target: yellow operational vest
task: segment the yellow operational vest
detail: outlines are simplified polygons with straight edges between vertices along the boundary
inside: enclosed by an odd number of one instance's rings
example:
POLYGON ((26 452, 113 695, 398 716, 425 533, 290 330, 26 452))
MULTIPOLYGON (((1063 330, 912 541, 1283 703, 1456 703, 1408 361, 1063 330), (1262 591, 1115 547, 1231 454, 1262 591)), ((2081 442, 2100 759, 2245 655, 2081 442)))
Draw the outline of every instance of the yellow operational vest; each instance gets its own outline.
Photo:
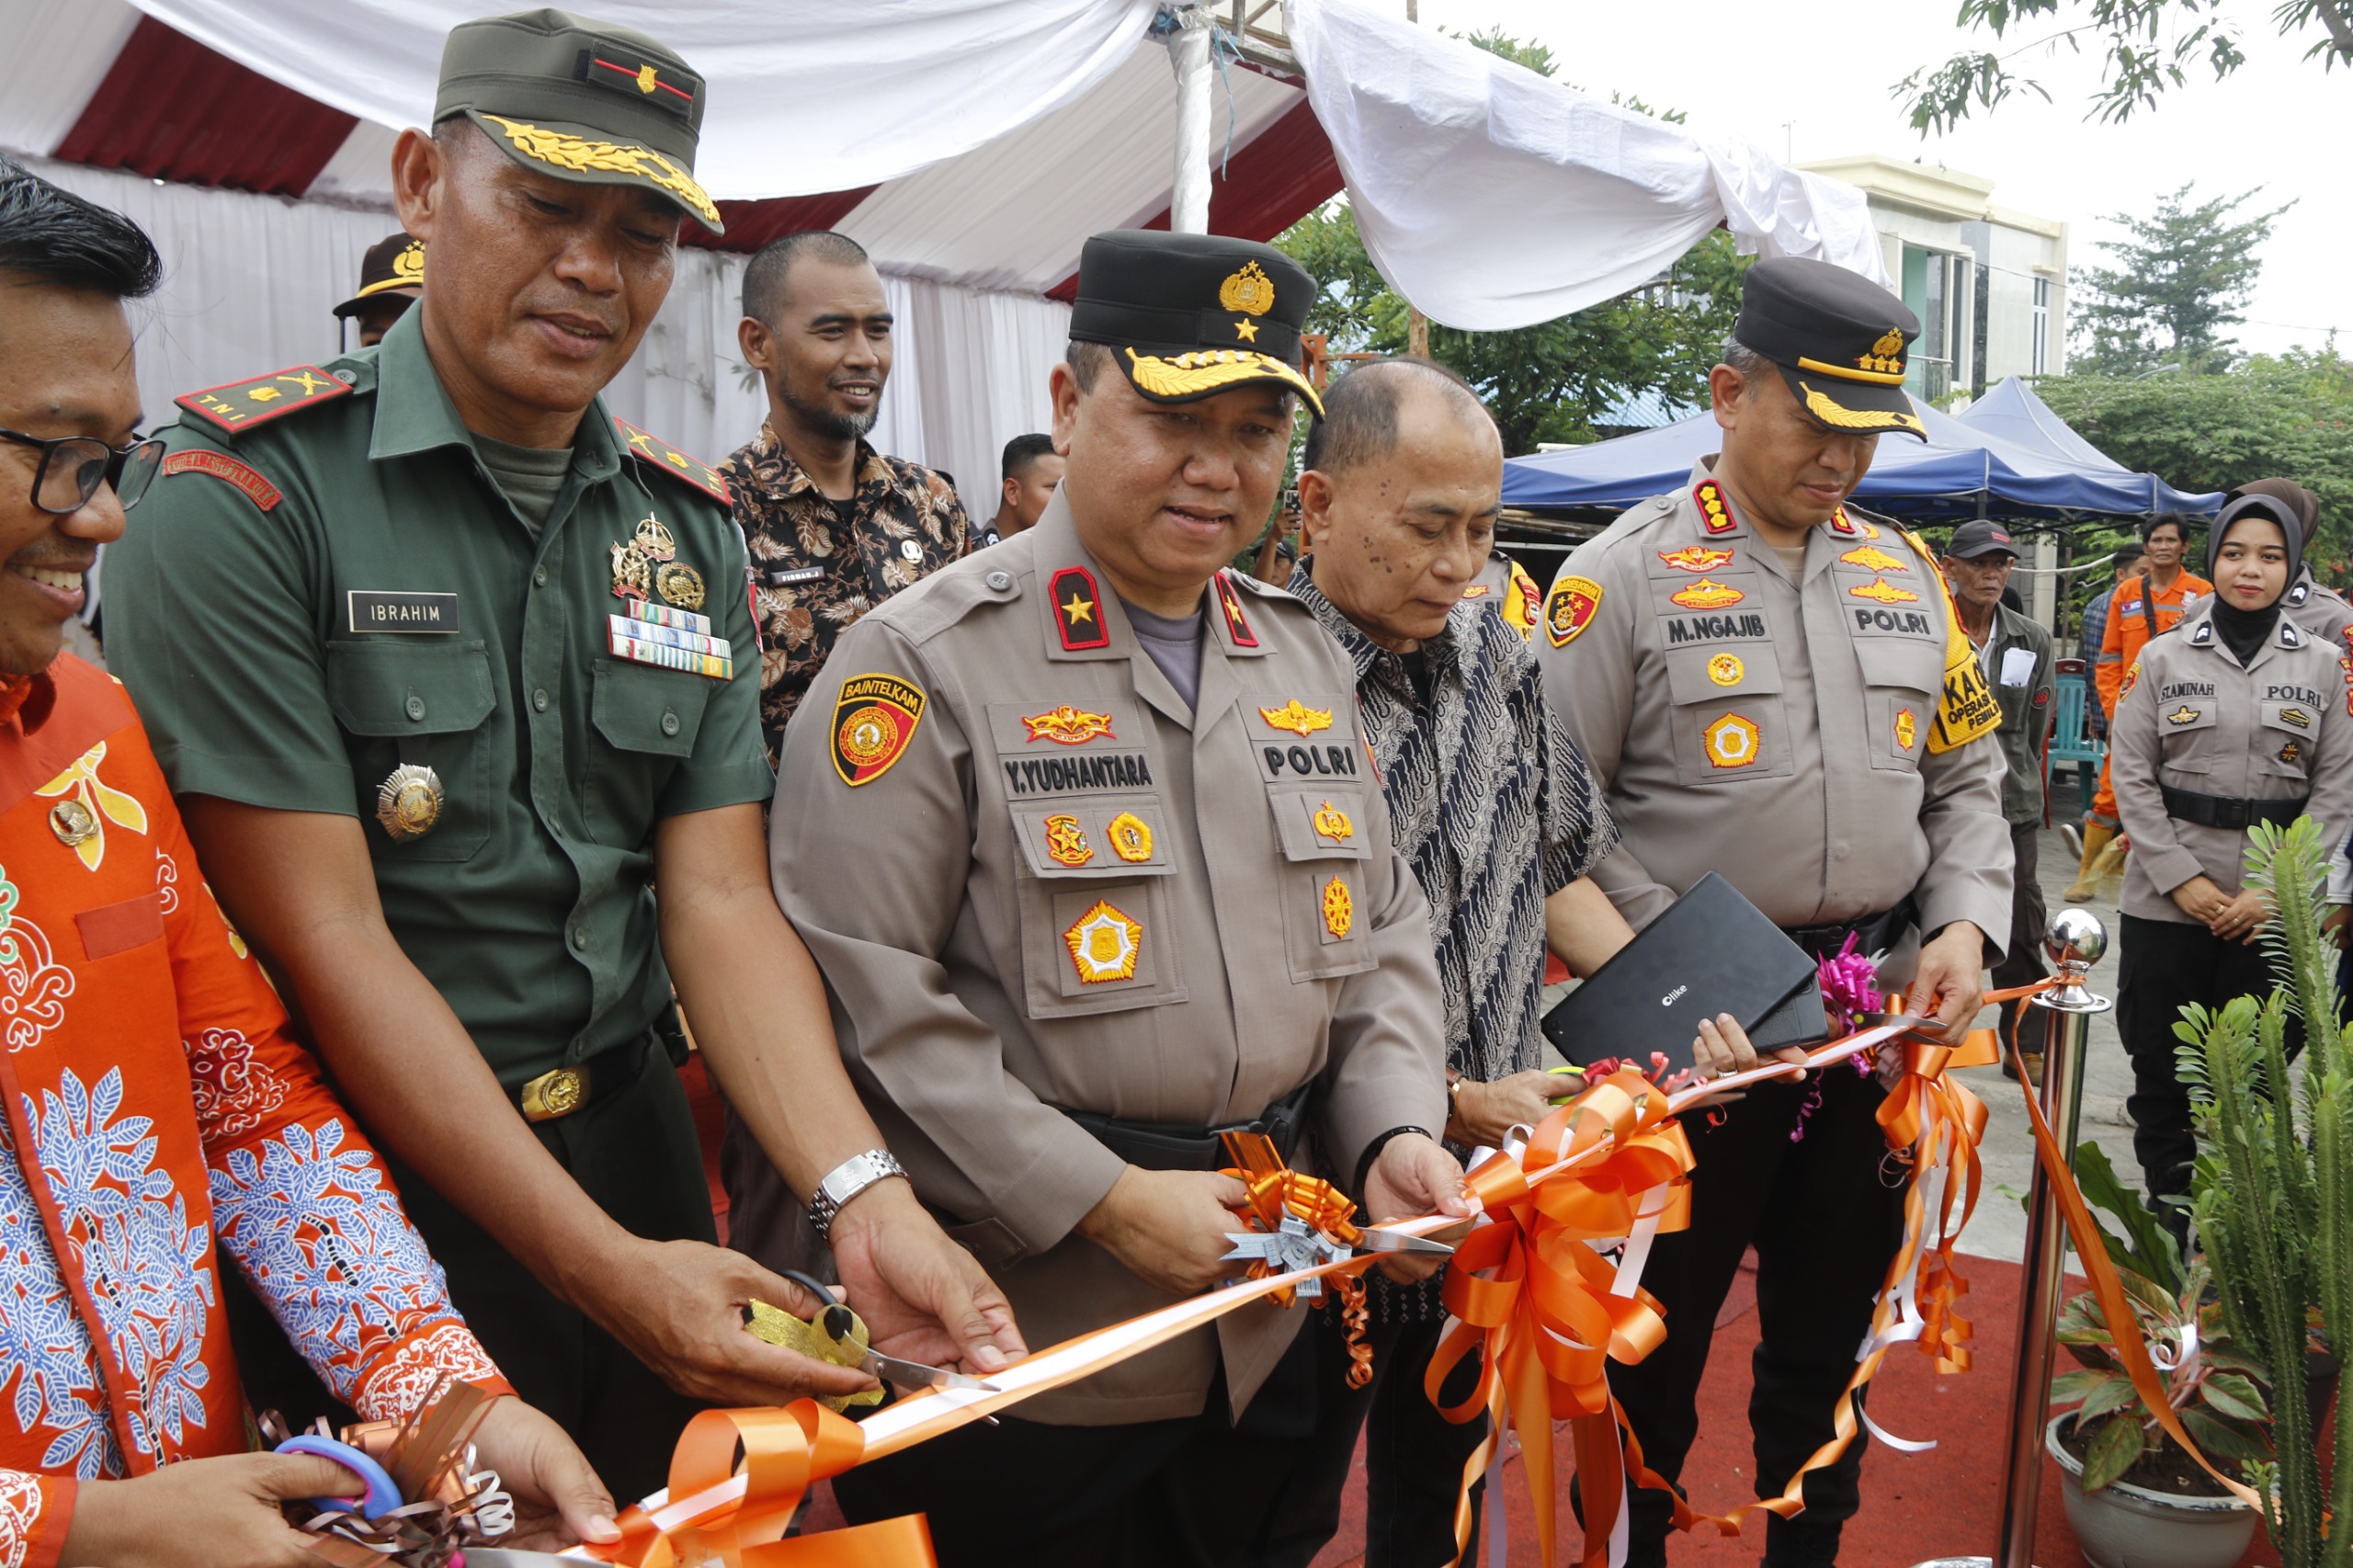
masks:
POLYGON ((2001 709, 1987 682, 1975 650, 1964 631, 1938 562, 1926 544, 1909 530, 1900 530, 1907 543, 1922 557, 1943 596, 1947 610, 1948 643, 1942 691, 1927 744, 1928 752, 1938 755, 1996 730, 2001 722, 2001 709))

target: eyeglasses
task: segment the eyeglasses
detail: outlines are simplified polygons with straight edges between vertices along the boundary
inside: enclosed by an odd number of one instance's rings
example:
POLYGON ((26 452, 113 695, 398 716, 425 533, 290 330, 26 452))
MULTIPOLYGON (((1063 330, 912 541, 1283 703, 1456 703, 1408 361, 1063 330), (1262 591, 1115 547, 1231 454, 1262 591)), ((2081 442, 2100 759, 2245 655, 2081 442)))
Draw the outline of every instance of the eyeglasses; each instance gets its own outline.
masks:
POLYGON ((44 438, 0 426, 0 439, 40 449, 41 454, 32 483, 32 503, 43 512, 68 517, 91 503, 102 483, 110 484, 125 511, 137 505, 158 472, 165 450, 163 441, 153 438, 136 440, 119 449, 89 436, 44 438))

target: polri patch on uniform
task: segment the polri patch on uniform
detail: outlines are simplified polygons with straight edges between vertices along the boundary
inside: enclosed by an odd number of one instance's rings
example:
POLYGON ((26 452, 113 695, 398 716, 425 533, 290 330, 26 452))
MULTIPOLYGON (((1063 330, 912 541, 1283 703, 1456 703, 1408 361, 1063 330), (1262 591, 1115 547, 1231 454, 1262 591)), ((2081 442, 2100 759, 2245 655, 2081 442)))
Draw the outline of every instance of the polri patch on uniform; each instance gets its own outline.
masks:
POLYGON ((1108 648, 1109 640, 1098 589, 1091 574, 1084 567, 1071 566, 1057 571, 1051 579, 1049 597, 1053 606, 1063 648, 1066 653, 1108 648))
POLYGON ((1599 583, 1583 576, 1564 576, 1554 583, 1548 598, 1545 623, 1548 639, 1553 647, 1563 647, 1574 640, 1594 619, 1604 592, 1599 583))
POLYGON ((232 434, 351 393, 351 386, 318 366, 302 365, 255 379, 228 383, 181 395, 174 400, 177 405, 217 429, 232 434))
POLYGON ((420 592, 352 589, 347 591, 347 630, 353 633, 455 634, 460 631, 459 596, 453 592, 420 592))
POLYGON ((879 777, 894 765, 908 748, 928 699, 920 687, 893 675, 877 673, 857 676, 846 681, 838 693, 833 719, 833 757, 835 769, 845 783, 856 788, 879 777))
POLYGON ((1232 585, 1229 570, 1221 570, 1212 580, 1232 640, 1237 647, 1256 648, 1258 643, 1243 610, 1238 593, 1232 585))
POLYGON ((266 514, 282 500, 281 491, 257 471, 226 454, 200 447, 170 454, 163 462, 161 471, 165 476, 191 472, 209 475, 231 484, 266 514))

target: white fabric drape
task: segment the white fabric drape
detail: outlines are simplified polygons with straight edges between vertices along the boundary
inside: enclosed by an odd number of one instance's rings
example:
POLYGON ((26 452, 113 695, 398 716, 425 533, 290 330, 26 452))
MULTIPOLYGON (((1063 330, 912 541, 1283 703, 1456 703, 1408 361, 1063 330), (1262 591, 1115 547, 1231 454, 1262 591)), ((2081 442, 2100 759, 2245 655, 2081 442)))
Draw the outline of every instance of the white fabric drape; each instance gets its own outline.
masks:
POLYGON ((1861 191, 1840 182, 1788 169, 1751 146, 1707 143, 1678 127, 1594 99, 1485 51, 1376 10, 1360 0, 1288 0, 1287 25, 1314 111, 1332 142, 1369 254, 1389 284, 1433 319, 1460 329, 1503 330, 1549 320, 1618 295, 1661 272, 1720 222, 1728 222, 1745 251, 1823 257, 1889 284, 1861 191))
MULTIPOLYGON (((174 396, 293 364, 323 362, 339 350, 333 305, 347 296, 365 249, 395 227, 387 214, 163 183, 109 171, 35 159, 37 173, 132 218, 154 238, 166 266, 159 295, 135 308, 141 392, 150 427, 174 416, 174 396)), ((1013 436, 1047 428, 1046 374, 1066 342, 1069 308, 1058 302, 885 274, 885 290, 897 319, 893 363, 873 440, 880 449, 953 472, 967 506, 983 517, 995 513, 1000 449, 1013 436)), ((676 280, 660 314, 605 396, 614 413, 714 463, 755 435, 767 408, 764 392, 741 361, 736 337, 744 256, 682 248, 676 280)))
MULTIPOLYGON (((1157 10, 1157 0, 602 0, 588 8, 599 20, 640 29, 661 40, 705 75, 710 90, 696 176, 716 198, 761 199, 849 189, 891 179, 975 148, 1077 98, 1128 58, 1157 10)), ((135 0, 141 9, 233 60, 313 98, 387 128, 423 124, 429 116, 443 44, 451 27, 497 9, 475 0, 135 0)))

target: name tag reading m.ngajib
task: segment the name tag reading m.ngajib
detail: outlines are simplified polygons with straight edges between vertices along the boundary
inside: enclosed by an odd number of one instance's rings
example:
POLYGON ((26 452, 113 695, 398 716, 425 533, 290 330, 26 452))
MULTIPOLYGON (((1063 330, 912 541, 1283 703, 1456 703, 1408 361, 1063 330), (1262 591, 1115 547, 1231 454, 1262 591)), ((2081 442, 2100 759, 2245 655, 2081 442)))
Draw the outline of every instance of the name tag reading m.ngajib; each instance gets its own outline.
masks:
POLYGON ((348 630, 353 633, 456 633, 460 631, 459 595, 448 592, 369 591, 353 589, 347 593, 348 630))

